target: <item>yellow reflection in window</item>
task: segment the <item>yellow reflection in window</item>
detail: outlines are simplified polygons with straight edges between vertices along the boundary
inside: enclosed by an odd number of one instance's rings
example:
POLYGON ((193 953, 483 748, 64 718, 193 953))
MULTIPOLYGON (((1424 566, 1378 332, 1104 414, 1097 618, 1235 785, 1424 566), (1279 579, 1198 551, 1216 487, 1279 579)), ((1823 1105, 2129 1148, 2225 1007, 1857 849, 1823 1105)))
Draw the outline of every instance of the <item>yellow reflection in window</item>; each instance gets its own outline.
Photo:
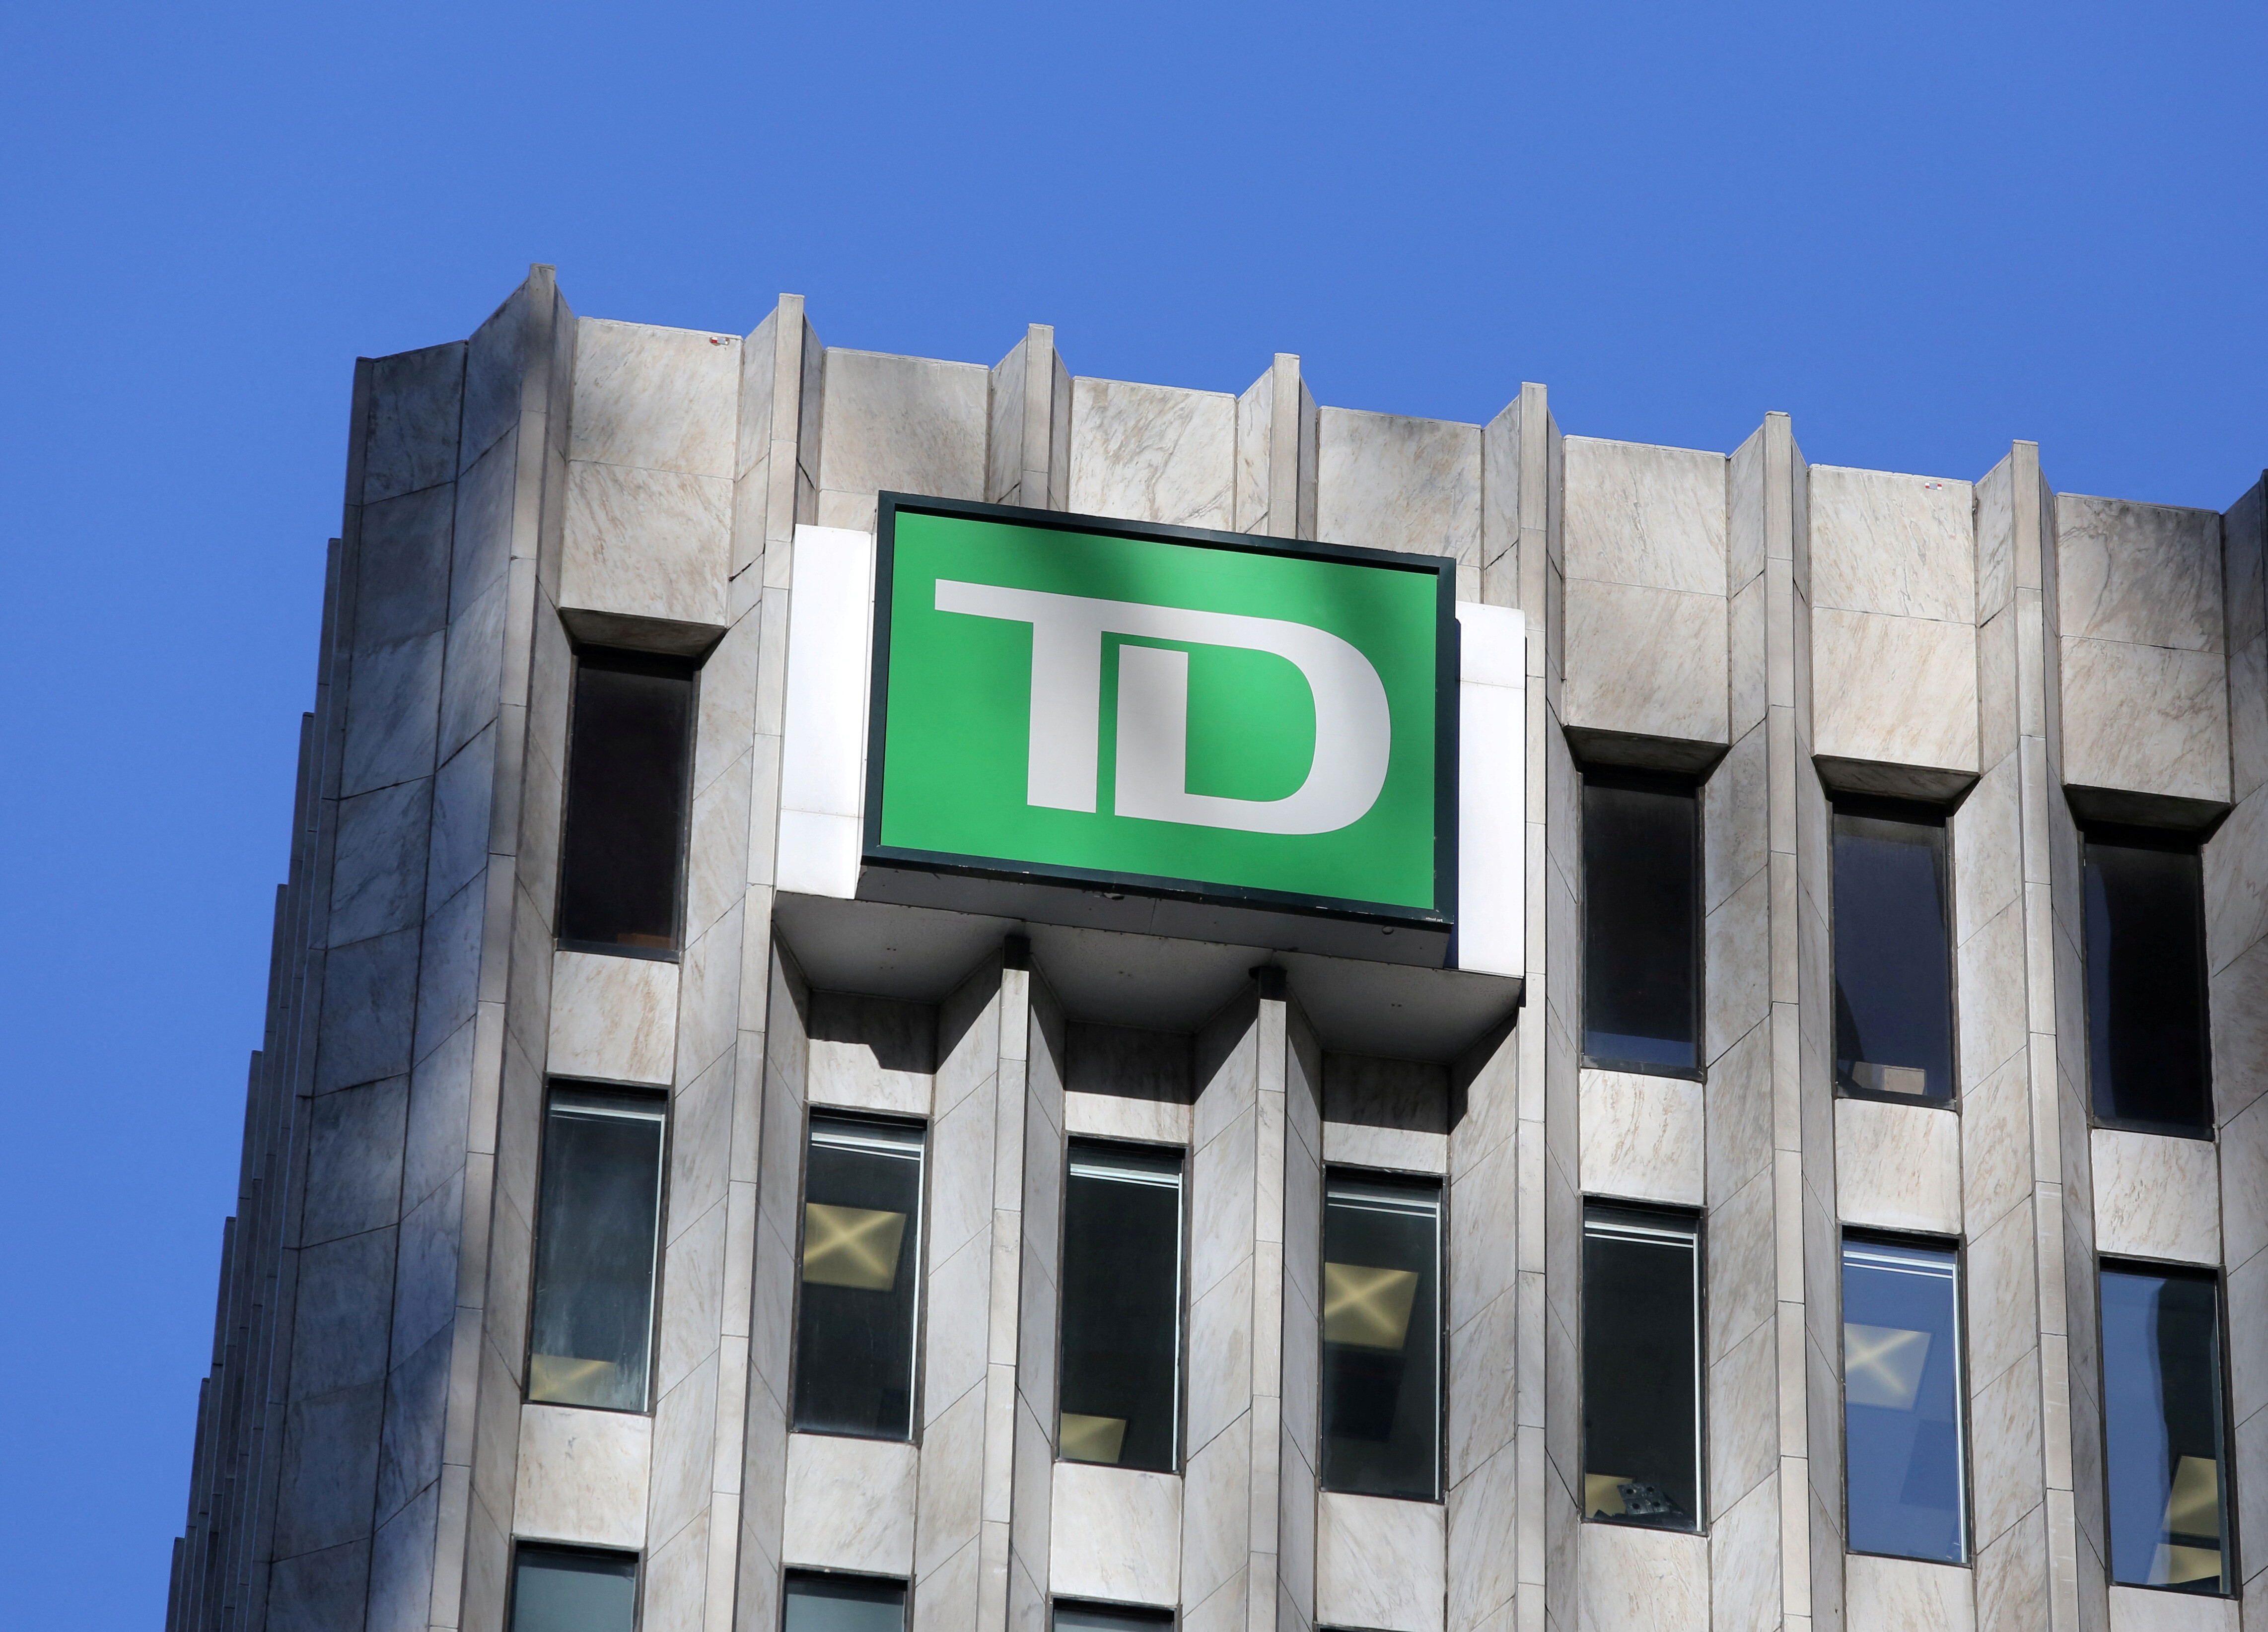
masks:
POLYGON ((1904 1410, 1914 1408, 1932 1336, 1926 1332, 1845 1322, 1845 1393, 1848 1403, 1904 1410))
POLYGON ((1356 1347, 1399 1351, 1404 1348, 1418 1279, 1418 1271, 1328 1262, 1323 1265, 1323 1334, 1325 1341, 1356 1347))
POLYGON ((1116 1465, 1121 1459, 1127 1419, 1063 1412, 1060 1416, 1060 1454, 1064 1459, 1116 1465))
POLYGON ((895 1284, 898 1258, 904 1234, 906 1214, 807 1202, 806 1210, 803 1277, 807 1283, 886 1291, 895 1284))
POLYGON ((2221 1555, 2217 1548, 2161 1545, 2155 1548, 2148 1585, 2176 1585, 2200 1580, 2217 1579, 2221 1572, 2221 1555))
POLYGON ((1585 1512, 1587 1517, 1619 1516, 1625 1515, 1628 1510, 1620 1488, 1627 1481, 1624 1475, 1585 1474, 1585 1512))
POLYGON ((2216 1460, 2183 1455, 2178 1458, 2171 1484, 2164 1528, 2169 1533, 2199 1538, 2220 1536, 2220 1477, 2216 1460))
POLYGON ((611 1403, 619 1364, 605 1360, 538 1354, 529 1356, 528 1393, 531 1400, 568 1404, 611 1403))

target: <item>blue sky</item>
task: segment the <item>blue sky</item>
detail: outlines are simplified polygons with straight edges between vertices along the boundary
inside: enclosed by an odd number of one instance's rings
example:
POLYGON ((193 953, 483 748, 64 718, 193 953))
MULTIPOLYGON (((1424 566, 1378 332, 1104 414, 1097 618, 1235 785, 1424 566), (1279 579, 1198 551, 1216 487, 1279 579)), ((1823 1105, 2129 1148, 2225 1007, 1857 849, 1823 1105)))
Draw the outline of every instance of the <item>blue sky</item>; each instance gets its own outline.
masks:
POLYGON ((1325 403, 1477 421, 1539 379, 1568 431, 1726 450, 1781 408, 1812 459, 1971 478, 2029 437, 2059 489, 2222 508, 2268 463, 2267 8, 2240 4, 1546 4, 644 5, 395 4, 24 6, 0 16, 0 831, 14 931, 0 955, 0 1011, 11 1064, 0 1195, 0 1570, 14 1624, 99 1629, 156 1625, 184 1498, 196 1384, 207 1364, 221 1222, 233 1201, 246 1055, 259 1041, 273 889, 284 872, 298 717, 311 701, 324 540, 336 530, 351 360, 464 335, 540 260, 583 314, 745 333, 784 290, 802 293, 827 343, 990 362, 1045 320, 1075 372, 1238 390, 1288 349, 1325 403))

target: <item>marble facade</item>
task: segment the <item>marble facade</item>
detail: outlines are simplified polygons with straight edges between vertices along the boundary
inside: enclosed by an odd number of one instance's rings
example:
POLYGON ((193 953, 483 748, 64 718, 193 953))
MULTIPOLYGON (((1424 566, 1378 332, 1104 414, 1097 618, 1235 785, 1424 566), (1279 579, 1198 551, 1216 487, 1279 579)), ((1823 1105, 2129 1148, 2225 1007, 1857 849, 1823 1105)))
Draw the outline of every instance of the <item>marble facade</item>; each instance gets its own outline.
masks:
POLYGON ((1483 426, 1322 408, 1288 354, 1239 394, 1073 377, 1044 325, 991 367, 827 348, 792 296, 743 337, 577 318, 542 267, 468 340, 357 365, 342 535, 335 541, 261 1050, 256 1055, 168 1632, 500 1632, 516 1538, 635 1550, 648 1632, 773 1632, 786 1569, 842 1569, 907 1579, 917 1632, 1042 1632, 1055 1596, 1153 1607, 1201 1632, 2268 1628, 2268 488, 2218 513, 2054 493, 2028 442, 1972 482, 1809 465, 1778 414, 1730 455, 1562 436, 1536 385, 1483 426), (811 823, 854 820, 786 761, 790 717, 828 708, 789 688, 798 529, 866 533, 885 489, 1452 556, 1461 599, 1526 614, 1522 978, 1461 975, 1454 1001, 1315 958, 929 914, 917 937, 808 888, 811 823), (2241 1597, 2209 1600, 2108 1585, 2092 1275, 2102 1252, 2219 1268, 2227 1291, 2241 1597), (1185 1450, 1175 1474, 1057 1462, 1053 1437, 1057 1200, 1071 1134, 1185 1145, 1191 1211, 1185 1450), (666 1087, 672 1113, 652 1412, 627 1416, 523 1401, 540 1107, 549 1075, 666 1087), (917 1442, 885 1445, 791 1432, 788 1385, 803 1117, 813 1106, 924 1118, 932 1159, 917 1442), (1837 1233, 1847 1224, 1960 1240, 1968 1282, 1972 1562, 1958 1568, 1849 1555, 1842 1536, 1837 1233), (1448 1191, 1442 1501, 1389 1502, 1318 1489, 1321 1177, 1338 1163, 1437 1176, 1448 1191), (1707 1514, 1691 1536, 1580 1521, 1578 1242, 1586 1196, 1690 1208, 1705 1221, 1707 1514), (682 953, 675 963, 558 950, 551 931, 573 643, 703 654, 682 953), (2090 1125, 2077 820, 2179 826, 2205 837, 2216 1137, 2187 1141, 2090 1125), (1959 1096, 1947 1109, 1835 1098, 1827 815, 1835 791, 1922 797, 1950 806, 1959 1096), (1587 761, 1703 777, 1705 1062, 1699 1081, 1586 1069, 1580 1059, 1580 776, 1587 761))

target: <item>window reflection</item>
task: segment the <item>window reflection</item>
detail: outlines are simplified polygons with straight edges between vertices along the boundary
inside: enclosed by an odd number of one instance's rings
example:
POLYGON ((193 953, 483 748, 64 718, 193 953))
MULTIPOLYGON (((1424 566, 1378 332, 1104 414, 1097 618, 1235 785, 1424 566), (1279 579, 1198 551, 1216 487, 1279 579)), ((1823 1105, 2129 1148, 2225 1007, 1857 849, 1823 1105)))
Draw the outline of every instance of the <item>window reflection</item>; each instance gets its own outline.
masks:
POLYGON ((1182 1283, 1182 1154, 1176 1150, 1074 1141, 1070 1149, 1063 1241, 1059 1453, 1064 1459, 1171 1472, 1177 1459, 1182 1283))
POLYGON ((1699 1066, 1699 889, 1697 800, 1691 784, 1631 773, 1586 772, 1583 791, 1585 1055, 1597 1064, 1643 1070, 1696 1071, 1699 1066))
POLYGON ((2234 1591, 2223 1553, 2228 1521, 2217 1286, 2208 1275, 2104 1267, 2100 1277, 2106 1467, 2113 1578, 2121 1583, 2214 1594, 2234 1591))
POLYGON ((2122 830, 2090 835, 2085 846, 2086 949, 2090 1082, 2096 1116, 2147 1130, 2188 1135, 2211 1130, 2201 862, 2198 849, 2146 833, 2122 830))
POLYGON ((1174 1623, 1171 1611, 1058 1601, 1053 1608, 1053 1632, 1167 1632, 1174 1623))
POLYGON ((911 1430, 924 1136, 919 1127, 814 1114, 807 1152, 796 1362, 794 1426, 799 1429, 883 1438, 909 1438, 911 1430))
POLYGON ((561 1087, 549 1094, 542 1150, 527 1386, 530 1400, 633 1411, 645 1410, 653 1316, 665 1111, 660 1097, 561 1087))
POLYGON ((1848 1544, 1856 1551, 1958 1563, 1966 1558, 1965 1453, 1961 1395, 1962 1367, 1957 1259, 1950 1248, 1851 1239, 1843 1249, 1844 1378, 1848 1544))
POLYGON ((1328 1489, 1432 1500, 1439 1495, 1440 1188, 1436 1183, 1334 1177, 1326 1185, 1322 1277, 1322 1481, 1328 1489))
POLYGON ((634 1555, 581 1549, 521 1544, 515 1551, 512 1592, 511 1632, 631 1632, 635 1623, 637 1561, 634 1555))
POLYGON ((1594 1205, 1586 1209, 1583 1242, 1582 1352, 1585 1518, 1673 1529, 1697 1530, 1700 1522, 1701 1418, 1698 1227, 1690 1216, 1594 1205))
POLYGON ((906 1589, 903 1582, 874 1577, 790 1570, 784 1583, 782 1632, 903 1632, 906 1625, 906 1589))
POLYGON ((1947 894, 1946 832, 1941 818, 1924 819, 1888 805, 1842 805, 1833 820, 1833 933, 1837 1084, 1844 1092, 1918 1101, 1948 1102, 1954 1092, 1951 964, 1947 894))

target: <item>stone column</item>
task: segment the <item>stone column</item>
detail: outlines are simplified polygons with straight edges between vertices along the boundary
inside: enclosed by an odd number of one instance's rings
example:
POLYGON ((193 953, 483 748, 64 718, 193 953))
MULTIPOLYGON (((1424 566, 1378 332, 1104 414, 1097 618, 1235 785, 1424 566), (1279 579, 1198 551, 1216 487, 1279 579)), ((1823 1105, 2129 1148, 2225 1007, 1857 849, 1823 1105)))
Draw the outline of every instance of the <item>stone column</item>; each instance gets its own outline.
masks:
POLYGON ((1071 397, 1071 379, 1055 347, 1053 326, 1033 323, 1025 336, 991 371, 985 496, 988 502, 1062 511, 1067 504, 1071 397))
POLYGON ((739 998, 720 1319, 721 1377, 739 1353, 743 1371, 716 1422, 714 1466, 718 1471, 703 1625, 771 1629, 777 1622, 799 1218, 807 1034, 807 991, 792 958, 774 941, 771 919, 793 528, 815 515, 821 350, 799 296, 785 295, 743 344, 736 445, 729 640, 744 641, 726 702, 748 710, 744 784, 745 821, 739 998))
POLYGON ((1057 1418, 1057 1343, 1061 1231, 1066 1150, 1064 1097, 1067 1057, 1067 1026, 1059 1003, 1037 973, 1028 973, 1029 1022, 1022 1129, 1020 1290, 1015 1319, 1015 1408, 1007 1621, 1012 1632, 1045 1632, 1050 1584, 1052 1497, 1057 1418))
POLYGON ((2213 1062, 2222 1199, 2223 1260, 2227 1275, 2234 1408, 2230 1433, 2239 1491, 2237 1555, 2255 1628, 2262 1624, 2264 1590, 2268 1590, 2268 482, 2255 485, 2226 515, 2222 529, 2234 808, 2206 852, 2213 1062))
POLYGON ((1236 458, 1233 524, 1235 531, 1305 539, 1316 536, 1317 408, 1301 377, 1298 356, 1278 353, 1268 371, 1238 399, 1236 411, 1236 458))

